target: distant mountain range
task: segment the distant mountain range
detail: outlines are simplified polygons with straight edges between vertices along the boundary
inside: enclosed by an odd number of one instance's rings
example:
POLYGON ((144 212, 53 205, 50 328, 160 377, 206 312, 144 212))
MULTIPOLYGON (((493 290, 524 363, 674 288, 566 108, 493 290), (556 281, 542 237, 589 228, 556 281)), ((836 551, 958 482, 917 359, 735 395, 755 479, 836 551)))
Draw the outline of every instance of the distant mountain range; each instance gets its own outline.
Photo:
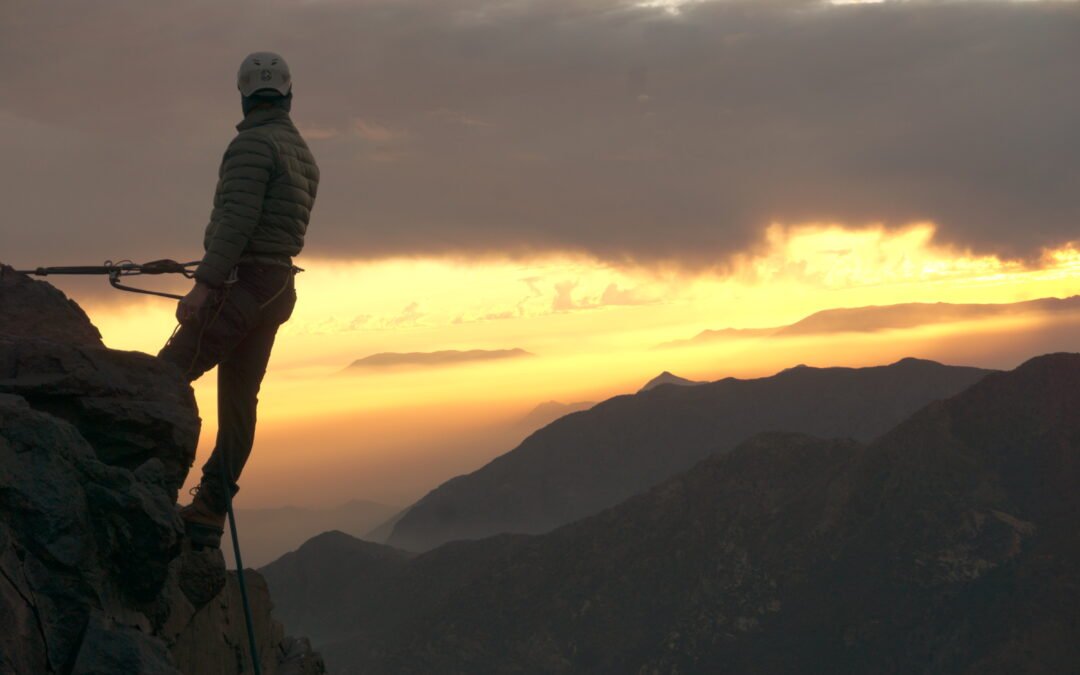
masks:
MULTIPOLYGON (((243 558, 245 566, 259 567, 298 547, 313 536, 329 530, 339 530, 357 537, 363 536, 377 526, 401 511, 401 507, 361 500, 354 500, 340 506, 329 508, 313 508, 285 507, 265 509, 238 509, 236 513, 243 544, 243 558)), ((231 547, 223 547, 229 567, 235 567, 231 547)))
POLYGON ((365 541, 383 544, 387 541, 392 533, 395 526, 401 520, 411 507, 407 507, 399 511, 360 537, 365 541))
POLYGON ((882 433, 930 401, 951 396, 986 375, 988 371, 909 359, 887 366, 863 369, 798 367, 767 378, 751 380, 726 379, 697 386, 659 386, 634 395, 618 397, 561 418, 525 439, 519 446, 472 473, 449 480, 421 499, 397 522, 386 544, 420 552, 451 540, 478 538, 504 532, 540 533, 605 509, 687 468, 712 453, 727 451, 756 433, 777 430, 868 440, 882 433))
MULTIPOLYGON (((788 432, 756 435, 732 451, 714 455, 652 489, 599 514, 540 536, 507 535, 451 544, 418 556, 330 532, 262 570, 288 628, 308 633, 324 653, 330 673, 562 672, 567 673, 1066 673, 1080 664, 1080 541, 1076 536, 1080 503, 1080 354, 1056 354, 1031 360, 1014 371, 987 375, 957 396, 929 404, 869 444, 850 439, 825 440, 788 432)), ((811 387, 819 400, 866 395, 861 380, 910 389, 913 378, 959 374, 936 364, 905 362, 882 370, 786 373, 788 391, 811 387)), ((655 396, 699 394, 722 383, 690 388, 660 387, 655 396)), ((872 407, 897 409, 903 397, 878 396, 872 407)), ((740 383, 740 398, 776 383, 740 383)), ((711 450, 724 447, 703 436, 696 443, 711 450)))
MULTIPOLYGON (((590 408, 596 404, 591 402, 564 403, 552 400, 538 405, 520 418, 512 421, 506 429, 511 435, 516 437, 513 442, 517 442, 557 419, 571 413, 590 408)), ((364 540, 380 543, 384 543, 388 540, 396 525, 405 515, 409 508, 397 512, 393 516, 362 536, 364 540)))
POLYGON ((854 308, 829 309, 812 314, 793 324, 772 328, 707 330, 690 339, 666 343, 658 346, 663 348, 686 346, 724 339, 752 337, 786 337, 848 332, 871 332, 890 329, 903 329, 935 324, 1042 313, 1054 314, 1080 312, 1080 295, 1063 299, 1049 298, 1014 303, 990 304, 912 303, 854 308))
POLYGON ((530 432, 534 431, 568 414, 593 407, 596 402, 579 402, 567 404, 556 401, 549 401, 538 405, 518 421, 517 426, 530 432))
POLYGON ((449 350, 430 352, 419 352, 397 353, 393 352, 379 353, 359 359, 350 364, 349 369, 401 367, 399 366, 432 367, 454 365, 469 362, 507 359, 534 356, 529 352, 519 348, 495 350, 469 350, 465 351, 449 350))

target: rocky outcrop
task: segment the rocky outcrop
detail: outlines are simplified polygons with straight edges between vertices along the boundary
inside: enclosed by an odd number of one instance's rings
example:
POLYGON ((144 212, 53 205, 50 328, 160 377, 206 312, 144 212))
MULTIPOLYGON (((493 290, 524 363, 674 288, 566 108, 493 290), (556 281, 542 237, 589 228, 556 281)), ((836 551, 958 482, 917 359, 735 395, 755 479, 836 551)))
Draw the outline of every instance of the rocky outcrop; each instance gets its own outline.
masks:
POLYGON ((778 430, 804 433, 821 437, 849 437, 868 442, 931 401, 952 396, 985 376, 989 371, 906 358, 888 366, 865 368, 792 368, 770 377, 746 380, 731 378, 695 386, 658 386, 630 396, 619 396, 558 420, 528 437, 517 447, 470 474, 453 478, 422 498, 398 521, 386 543, 405 550, 424 551, 451 540, 479 538, 500 533, 541 533, 608 508, 688 468, 715 452, 726 452, 757 433, 778 430))
POLYGON ((613 508, 541 536, 509 535, 449 544, 415 557, 337 534, 320 538, 262 570, 279 600, 281 614, 289 628, 306 630, 339 673, 811 673, 1066 673, 1080 664, 1080 538, 1080 490, 1080 354, 1054 354, 1034 359, 1012 372, 992 374, 955 397, 929 405, 871 443, 780 433, 761 434, 613 508))
MULTIPOLYGON (((236 620, 238 588, 219 551, 191 551, 173 504, 193 459, 200 424, 191 389, 172 368, 145 354, 107 350, 82 310, 52 287, 0 268, 0 674, 100 673, 242 673, 247 662, 244 623, 236 620)), ((255 606, 263 673, 321 673, 321 661, 300 641, 286 639, 271 615, 265 584, 255 574, 249 585, 255 606)))
POLYGON ((30 338, 35 341, 47 340, 67 344, 103 347, 100 333, 91 323, 82 308, 50 284, 36 282, 24 275, 16 273, 9 267, 0 264, 0 337, 30 338))
MULTIPOLYGON (((182 608, 180 614, 182 629, 170 637, 172 654, 184 673, 204 675, 230 675, 249 672, 247 636, 238 582, 234 573, 221 577, 226 587, 206 601, 204 591, 194 603, 184 588, 177 597, 182 608)), ((265 580, 254 570, 246 570, 245 579, 254 620, 254 630, 263 672, 278 675, 314 675, 325 672, 321 657, 313 652, 307 639, 299 639, 286 636, 282 624, 271 617, 273 607, 265 580)), ((200 591, 221 588, 201 585, 200 591)), ((195 577, 195 583, 201 582, 201 577, 195 577)))

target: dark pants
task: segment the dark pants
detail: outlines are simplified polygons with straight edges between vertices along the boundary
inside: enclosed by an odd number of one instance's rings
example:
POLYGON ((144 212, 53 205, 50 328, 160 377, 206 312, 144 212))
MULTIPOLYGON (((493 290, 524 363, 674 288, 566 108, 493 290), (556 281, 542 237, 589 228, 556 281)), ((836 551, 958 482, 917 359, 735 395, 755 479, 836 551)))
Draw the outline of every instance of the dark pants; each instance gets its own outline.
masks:
POLYGON ((210 506, 222 514, 226 509, 226 482, 233 495, 238 491, 237 481, 252 449, 256 424, 257 397, 279 326, 289 319, 296 301, 292 270, 285 267, 265 265, 239 265, 236 282, 213 294, 204 306, 196 319, 183 324, 158 355, 178 367, 191 382, 218 365, 218 431, 215 448, 204 466, 200 490, 210 506))

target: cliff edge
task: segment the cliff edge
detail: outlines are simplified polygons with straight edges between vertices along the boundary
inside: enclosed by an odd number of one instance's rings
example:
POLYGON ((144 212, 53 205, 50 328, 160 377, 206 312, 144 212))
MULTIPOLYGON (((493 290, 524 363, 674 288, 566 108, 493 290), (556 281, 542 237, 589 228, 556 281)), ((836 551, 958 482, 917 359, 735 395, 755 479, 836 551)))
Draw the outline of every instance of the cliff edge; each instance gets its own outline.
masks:
MULTIPOLYGON (((251 672, 236 575, 227 572, 220 550, 191 551, 173 505, 194 458, 200 423, 192 390, 173 368, 146 354, 108 350, 84 312, 58 290, 0 265, 0 674, 129 673, 227 675, 251 672)), ((263 674, 315 675, 326 670, 306 640, 288 638, 272 614, 266 583, 254 572, 247 573, 263 674)))

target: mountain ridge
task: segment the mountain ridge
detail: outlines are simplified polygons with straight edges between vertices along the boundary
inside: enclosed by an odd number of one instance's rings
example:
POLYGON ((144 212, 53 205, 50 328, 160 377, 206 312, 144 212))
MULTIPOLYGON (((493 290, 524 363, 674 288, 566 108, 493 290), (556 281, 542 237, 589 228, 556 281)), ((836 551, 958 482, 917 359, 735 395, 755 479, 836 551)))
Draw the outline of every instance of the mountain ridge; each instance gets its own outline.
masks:
POLYGON ((801 431, 822 436, 850 436, 869 441, 929 401, 954 394, 990 371, 912 359, 871 368, 806 368, 786 370, 769 377, 745 380, 729 378, 691 387, 666 386, 606 400, 585 411, 569 414, 527 437, 520 445, 471 473, 448 480, 414 504, 396 524, 386 543, 403 549, 421 551, 455 539, 473 539, 502 532, 540 533, 611 506, 692 465, 717 448, 729 449, 755 433, 770 430, 801 431))
MULTIPOLYGON (((322 532, 333 530, 339 530, 360 538, 401 511, 401 507, 360 499, 354 499, 336 506, 317 508, 290 506, 283 506, 259 509, 253 508, 237 509, 236 515, 244 536, 243 562, 252 567, 260 567, 295 549, 306 541, 322 532)), ((226 563, 231 567, 236 567, 231 550, 225 549, 226 563)))
MULTIPOLYGON (((780 432, 760 433, 729 452, 713 454, 688 470, 616 506, 543 535, 500 535, 477 541, 454 542, 401 562, 338 621, 353 628, 324 646, 333 672, 536 672, 721 672, 774 674, 796 672, 1068 672, 1080 658, 1080 627, 1074 621, 1080 546, 1075 537, 1080 468, 1080 354, 1054 354, 1033 359, 1013 371, 991 374, 954 396, 927 404, 870 443, 780 432)), ((271 587, 284 582, 273 568, 265 568, 271 587)), ((297 608, 283 604, 282 613, 290 621, 297 608)))

